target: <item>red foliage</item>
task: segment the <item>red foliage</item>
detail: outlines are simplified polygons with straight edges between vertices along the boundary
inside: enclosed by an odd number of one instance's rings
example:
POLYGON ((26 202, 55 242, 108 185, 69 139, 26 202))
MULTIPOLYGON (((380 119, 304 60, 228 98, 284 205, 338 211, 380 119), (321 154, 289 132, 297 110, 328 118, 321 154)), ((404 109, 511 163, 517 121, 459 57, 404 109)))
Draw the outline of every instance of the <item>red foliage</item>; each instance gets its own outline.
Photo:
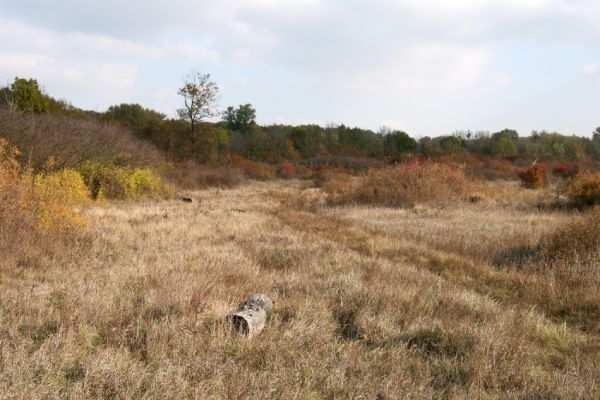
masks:
POLYGON ((564 163, 562 164, 556 165, 552 170, 552 174, 555 176, 563 178, 567 178, 575 176, 579 171, 579 166, 576 164, 572 163, 568 164, 564 163))
POLYGON ((283 162, 285 163, 280 164, 278 170, 279 175, 284 178, 289 178, 295 175, 295 169, 294 165, 288 162, 283 162))
POLYGON ((532 166, 526 170, 519 173, 519 177, 524 187, 533 189, 540 188, 544 187, 546 183, 546 179, 547 171, 546 167, 540 164, 537 164, 532 166))
POLYGON ((264 163, 259 162, 245 161, 241 166, 246 176, 252 179, 263 180, 269 180, 275 178, 275 173, 274 169, 271 165, 264 163))

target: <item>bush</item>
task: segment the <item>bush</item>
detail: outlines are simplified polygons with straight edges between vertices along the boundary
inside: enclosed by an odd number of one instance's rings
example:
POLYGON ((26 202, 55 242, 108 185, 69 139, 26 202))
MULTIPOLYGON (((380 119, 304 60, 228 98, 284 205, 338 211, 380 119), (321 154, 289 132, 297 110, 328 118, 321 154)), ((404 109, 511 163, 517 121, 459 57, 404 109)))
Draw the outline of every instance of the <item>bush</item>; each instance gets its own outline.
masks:
POLYGON ((280 177, 285 178, 290 178, 294 176, 295 174, 295 169, 294 165, 288 162, 283 162, 285 163, 280 164, 278 168, 278 173, 280 177))
POLYGON ((444 164, 426 160, 414 159, 392 167, 369 170, 368 174, 353 185, 346 183, 339 185, 323 185, 330 197, 330 201, 334 203, 349 203, 368 204, 393 207, 409 207, 419 203, 442 205, 457 201, 467 195, 470 188, 470 184, 465 176, 463 168, 457 165, 444 164))
POLYGON ((545 167, 541 164, 537 164, 532 166, 526 170, 519 173, 519 177, 523 186, 527 188, 534 189, 541 188, 546 185, 546 179, 547 171, 545 167))
POLYGON ((22 151, 19 161, 23 164, 28 163, 36 171, 44 170, 48 159, 53 158, 57 169, 68 168, 75 168, 81 163, 87 160, 103 163, 113 163, 117 165, 130 165, 138 167, 159 166, 164 160, 163 155, 153 146, 141 140, 135 138, 129 131, 90 119, 77 119, 64 116, 45 114, 30 114, 17 112, 6 109, 0 107, 0 125, 2 129, 2 136, 22 151))
POLYGON ((248 161, 242 165, 242 168, 247 177, 251 179, 262 180, 264 181, 274 179, 276 175, 274 169, 271 165, 260 162, 256 162, 248 161))
POLYGON ((567 164, 563 163, 555 166, 552 169, 552 174, 557 177, 564 178, 569 178, 575 176, 576 176, 579 171, 579 167, 578 165, 573 163, 571 164, 567 164))
POLYGON ((545 260, 572 261, 577 258, 583 260, 588 260, 597 256, 600 250, 600 208, 595 208, 586 215, 576 218, 566 225, 553 232, 542 239, 539 253, 545 260))
POLYGON ((580 208, 594 206, 600 204, 600 173, 580 173, 568 184, 566 192, 568 201, 571 206, 580 208))
POLYGON ((162 171, 162 175, 170 182, 172 182, 181 188, 188 189, 193 189, 211 187, 216 187, 229 188, 239 185, 244 179, 244 174, 238 166, 225 166, 201 164, 192 160, 188 160, 178 164, 166 164, 162 171))
POLYGON ((172 195, 173 188, 167 184, 150 169, 144 168, 119 167, 112 164, 106 164, 90 161, 81 163, 78 169, 91 193, 92 199, 138 199, 152 197, 160 197, 172 195))
POLYGON ((16 160, 20 153, 5 140, 0 137, 0 253, 15 257, 20 249, 30 245, 37 253, 48 247, 50 242, 63 243, 65 238, 77 233, 86 223, 85 219, 75 211, 75 207, 83 205, 90 201, 89 192, 84 184, 81 176, 76 172, 68 169, 53 173, 35 175, 30 168, 22 168, 16 160))
POLYGON ((34 191, 37 198, 39 210, 38 224, 41 229, 71 229, 81 227, 85 225, 85 220, 76 213, 73 212, 73 207, 90 204, 90 192, 79 173, 70 169, 63 169, 65 170, 44 175, 36 175, 33 180, 34 184, 34 191))

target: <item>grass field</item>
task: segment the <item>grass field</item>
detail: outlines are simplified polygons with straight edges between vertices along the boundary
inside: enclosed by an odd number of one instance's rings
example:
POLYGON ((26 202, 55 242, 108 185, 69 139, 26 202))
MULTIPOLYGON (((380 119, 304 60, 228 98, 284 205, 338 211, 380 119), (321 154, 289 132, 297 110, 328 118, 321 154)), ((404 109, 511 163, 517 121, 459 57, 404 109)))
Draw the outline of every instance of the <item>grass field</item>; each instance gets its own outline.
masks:
POLYGON ((62 254, 52 257, 24 252, 0 259, 0 399, 233 398, 322 398, 391 399, 404 398, 527 399, 600 399, 600 334, 599 268, 596 259, 577 265, 550 264, 534 257, 538 242, 577 216, 536 205, 542 193, 499 184, 482 201, 439 208, 423 206, 401 209, 327 205, 324 193, 304 182, 252 183, 229 190, 213 189, 187 193, 194 201, 109 202, 84 210, 91 222, 88 234, 62 254), (262 334, 249 342, 231 333, 221 320, 252 293, 264 293, 275 299, 275 310, 262 334))

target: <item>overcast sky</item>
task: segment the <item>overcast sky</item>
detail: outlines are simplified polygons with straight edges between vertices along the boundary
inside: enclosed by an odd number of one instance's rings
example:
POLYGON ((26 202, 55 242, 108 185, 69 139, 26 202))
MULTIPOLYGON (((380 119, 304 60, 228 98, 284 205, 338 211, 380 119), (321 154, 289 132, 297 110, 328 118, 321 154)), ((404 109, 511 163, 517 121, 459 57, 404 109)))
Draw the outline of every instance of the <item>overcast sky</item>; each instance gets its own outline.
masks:
POLYGON ((512 127, 525 136, 532 130, 546 129, 569 134, 589 135, 600 123, 600 0, 145 0, 52 0, 0 0, 0 84, 8 84, 15 76, 36 78, 52 96, 67 99, 77 106, 102 111, 112 104, 135 102, 173 115, 180 102, 176 93, 183 76, 192 68, 211 74, 220 87, 220 108, 249 102, 256 107, 259 123, 342 123, 376 130, 382 125, 407 131, 414 136, 437 136, 459 130, 498 130, 512 127))

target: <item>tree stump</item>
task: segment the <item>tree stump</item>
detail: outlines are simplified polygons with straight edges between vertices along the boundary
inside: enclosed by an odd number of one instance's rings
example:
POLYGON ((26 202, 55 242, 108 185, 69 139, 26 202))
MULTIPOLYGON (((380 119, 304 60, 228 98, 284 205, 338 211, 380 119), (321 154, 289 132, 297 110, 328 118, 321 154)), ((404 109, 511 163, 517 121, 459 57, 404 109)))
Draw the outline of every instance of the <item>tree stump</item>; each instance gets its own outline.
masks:
POLYGON ((261 294, 254 294, 248 298, 237 313, 228 317, 232 324, 233 329, 237 332, 249 338, 251 338, 259 334, 264 328, 268 316, 271 312, 273 308, 273 301, 265 295, 261 294))

